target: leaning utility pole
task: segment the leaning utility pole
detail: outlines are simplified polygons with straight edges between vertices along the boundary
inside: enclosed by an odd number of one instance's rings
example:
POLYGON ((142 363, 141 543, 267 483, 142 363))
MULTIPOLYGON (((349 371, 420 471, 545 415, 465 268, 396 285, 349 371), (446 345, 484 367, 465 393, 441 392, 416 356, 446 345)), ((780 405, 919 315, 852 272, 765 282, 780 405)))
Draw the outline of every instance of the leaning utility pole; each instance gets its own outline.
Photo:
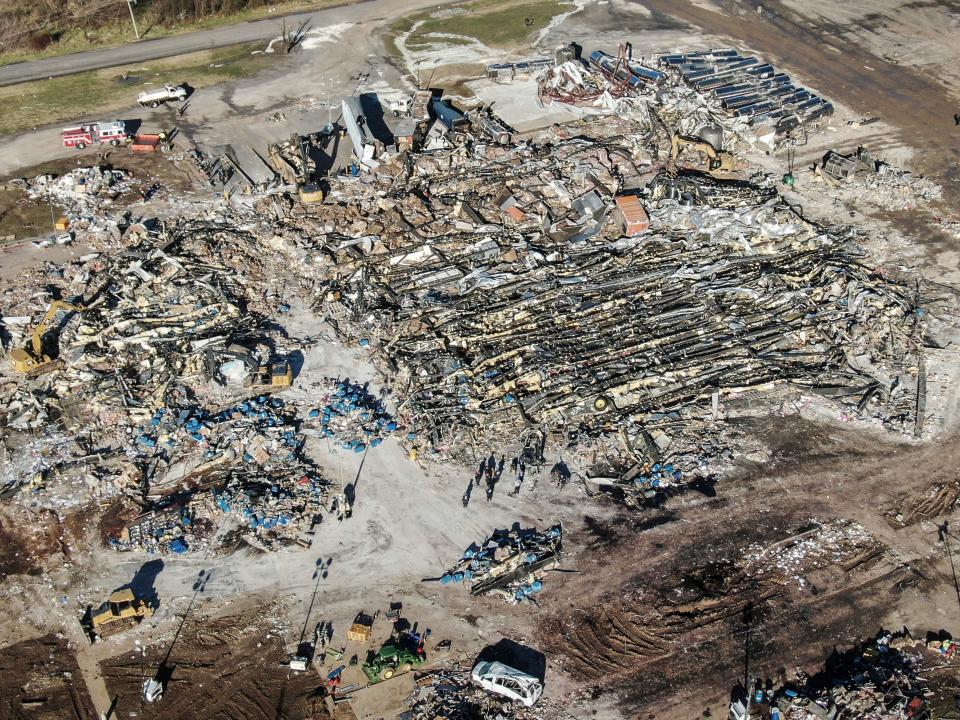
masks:
POLYGON ((131 17, 132 22, 136 37, 138 41, 140 38, 139 31, 136 22, 133 5, 137 0, 126 0, 131 17))

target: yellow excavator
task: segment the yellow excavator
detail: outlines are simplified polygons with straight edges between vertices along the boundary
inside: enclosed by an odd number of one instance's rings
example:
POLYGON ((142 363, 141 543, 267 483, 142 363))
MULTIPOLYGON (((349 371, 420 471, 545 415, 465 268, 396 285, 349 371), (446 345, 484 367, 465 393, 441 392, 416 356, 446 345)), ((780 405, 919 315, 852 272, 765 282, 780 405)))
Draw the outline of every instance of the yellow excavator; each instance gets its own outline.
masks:
POLYGON ((735 172, 738 168, 734 156, 727 152, 717 150, 709 143, 701 139, 684 136, 674 133, 671 139, 671 153, 668 168, 671 172, 676 172, 678 158, 683 149, 688 147, 703 154, 707 160, 707 171, 712 174, 727 174, 735 172))
POLYGON ((302 204, 314 204, 323 202, 325 195, 317 180, 317 170, 315 161, 310 157, 306 147, 308 139, 294 132, 289 141, 272 144, 268 146, 268 156, 270 163, 285 182, 296 185, 299 199, 302 204))
POLYGON ((53 369, 57 361, 43 351, 43 339, 46 334, 58 321, 59 313, 68 311, 81 312, 86 308, 82 306, 58 300, 51 303, 42 321, 32 333, 30 345, 24 348, 16 348, 11 351, 10 355, 15 371, 30 376, 40 375, 53 369))

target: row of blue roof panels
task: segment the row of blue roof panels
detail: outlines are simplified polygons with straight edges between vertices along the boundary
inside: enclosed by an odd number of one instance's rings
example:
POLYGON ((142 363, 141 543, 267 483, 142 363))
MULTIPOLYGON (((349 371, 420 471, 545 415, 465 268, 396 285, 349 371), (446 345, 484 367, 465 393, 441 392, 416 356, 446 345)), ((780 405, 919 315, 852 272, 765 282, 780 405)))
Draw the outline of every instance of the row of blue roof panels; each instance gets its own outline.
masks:
MULTIPOLYGON (((801 104, 792 103, 766 110, 755 108, 750 120, 751 125, 755 126, 781 118, 791 116, 798 116, 805 122, 810 122, 817 118, 833 114, 834 110, 833 104, 817 96, 801 104)), ((747 108, 740 108, 741 112, 747 108)))
POLYGON ((718 60, 723 60, 740 57, 738 49, 714 49, 713 50, 686 52, 688 53, 680 53, 666 54, 658 56, 658 61, 660 64, 673 65, 681 64, 696 59, 704 59, 715 58, 718 60))
POLYGON ((718 67, 717 63, 709 62, 690 62, 679 64, 674 66, 686 80, 691 81, 721 72, 730 72, 738 70, 749 70, 754 67, 765 67, 772 70, 770 64, 761 64, 755 57, 747 57, 718 67))
POLYGON ((628 83, 633 87, 639 87, 646 83, 660 83, 666 76, 661 72, 630 61, 625 68, 617 58, 597 49, 591 53, 590 60, 593 64, 615 79, 628 83))
POLYGON ((752 123, 777 120, 779 133, 802 123, 833 113, 834 109, 831 103, 794 84, 786 73, 776 71, 775 67, 752 56, 742 57, 736 49, 723 49, 658 55, 657 64, 677 70, 684 79, 699 92, 712 92, 720 101, 722 107, 740 117, 750 118, 752 123))
POLYGON ((784 73, 777 73, 769 77, 761 79, 760 83, 758 83, 756 78, 749 76, 745 76, 741 73, 725 73, 698 81, 692 84, 698 91, 703 92, 710 90, 716 91, 727 87, 748 81, 755 84, 764 84, 783 85, 788 84, 790 80, 789 76, 784 73))

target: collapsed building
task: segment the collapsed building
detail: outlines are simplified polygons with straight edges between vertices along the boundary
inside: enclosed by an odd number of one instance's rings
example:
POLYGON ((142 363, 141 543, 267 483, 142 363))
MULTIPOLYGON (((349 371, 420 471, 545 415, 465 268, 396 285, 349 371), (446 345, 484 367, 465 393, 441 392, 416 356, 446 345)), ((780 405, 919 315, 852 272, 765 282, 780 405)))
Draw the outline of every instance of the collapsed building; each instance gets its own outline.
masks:
MULTIPOLYGON (((125 246, 110 255, 91 253, 54 272, 46 267, 47 293, 20 295, 18 308, 40 310, 49 295, 69 298, 77 312, 60 324, 54 363, 41 374, 4 380, 2 418, 5 427, 21 433, 42 433, 52 425, 69 433, 69 441, 50 433, 47 442, 37 441, 28 459, 6 466, 5 489, 43 491, 82 477, 92 500, 124 499, 141 513, 109 539, 117 548, 183 551, 216 534, 217 522, 232 512, 263 541, 283 530, 291 542, 317 522, 320 508, 328 499, 327 480, 302 452, 301 412, 271 394, 278 389, 270 362, 296 349, 296 343, 265 321, 278 309, 280 255, 265 258, 251 242, 252 236, 220 224, 188 221, 160 232, 135 233, 124 227, 125 246), (236 384, 228 383, 222 372, 238 363, 244 369, 236 384), (250 274, 236 272, 230 267, 245 268, 250 274), (252 368, 235 359, 243 356, 252 368)), ((24 343, 23 335, 11 335, 11 346, 24 343)))
POLYGON ((923 337, 936 291, 889 277, 869 267, 851 228, 821 227, 784 202, 770 183, 726 180, 690 171, 664 172, 646 143, 657 142, 655 128, 628 119, 608 120, 543 134, 511 147, 467 143, 451 151, 401 155, 364 182, 335 182, 329 216, 317 221, 291 208, 284 221, 290 227, 309 228, 312 260, 322 273, 314 288, 315 308, 335 321, 345 339, 370 338, 375 358, 391 384, 408 388, 401 410, 432 456, 446 457, 535 427, 564 445, 584 446, 614 436, 623 471, 640 464, 634 478, 650 478, 654 463, 696 475, 725 448, 715 433, 723 418, 765 402, 770 409, 798 396, 832 399, 859 417, 905 433, 920 432, 923 420, 923 337), (616 200, 623 195, 636 195, 649 212, 649 226, 626 238, 616 200))
POLYGON ((444 142, 425 142, 419 150, 378 148, 362 174, 330 177, 324 202, 305 209, 290 189, 195 206, 193 218, 167 223, 134 220, 129 211, 110 211, 110 189, 125 178, 94 170, 79 178, 109 192, 76 192, 77 181, 36 181, 36 189, 57 187, 79 230, 113 251, 38 270, 6 304, 11 347, 24 345, 30 321, 57 297, 84 308, 60 327, 59 367, 30 383, 3 381, 0 422, 24 434, 57 423, 78 440, 71 457, 24 464, 3 487, 39 487, 52 466, 86 474, 100 497, 118 494, 139 498, 145 513, 177 507, 176 516, 142 529, 159 544, 191 540, 184 518, 231 516, 266 540, 288 527, 287 541, 303 540, 324 502, 340 516, 349 511, 302 451, 304 436, 331 437, 341 421, 353 428, 342 446, 361 453, 401 426, 411 455, 425 462, 452 459, 467 462, 509 437, 540 459, 546 442, 580 456, 576 469, 599 486, 635 500, 653 499, 662 487, 714 477, 730 464, 732 431, 726 418, 777 411, 803 401, 900 432, 922 435, 925 416, 925 347, 950 306, 944 288, 872 268, 853 228, 819 226, 786 202, 766 176, 722 177, 710 161, 707 172, 690 171, 676 153, 676 128, 712 119, 709 103, 665 102, 680 81, 667 69, 644 74, 662 105, 635 96, 619 115, 517 136, 488 110, 465 115, 434 97, 432 107, 444 142), (341 340, 368 348, 386 386, 403 390, 392 415, 353 388, 339 387, 350 396, 297 408, 257 400, 285 373, 263 373, 299 345, 272 322, 287 310, 286 295, 304 299, 341 340), (267 476, 250 482, 251 459, 267 476), (26 292, 30 280, 46 293, 26 292))

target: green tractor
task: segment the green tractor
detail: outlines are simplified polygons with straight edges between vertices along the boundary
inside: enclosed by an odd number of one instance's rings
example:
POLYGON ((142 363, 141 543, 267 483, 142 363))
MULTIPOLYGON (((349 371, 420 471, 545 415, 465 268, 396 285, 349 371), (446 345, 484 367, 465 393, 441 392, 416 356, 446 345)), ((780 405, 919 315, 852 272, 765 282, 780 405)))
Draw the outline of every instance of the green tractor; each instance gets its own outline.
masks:
POLYGON ((402 640, 388 640, 370 662, 364 664, 362 668, 370 683, 374 684, 392 677, 400 670, 406 670, 415 665, 420 665, 426 661, 426 657, 422 647, 402 640))

